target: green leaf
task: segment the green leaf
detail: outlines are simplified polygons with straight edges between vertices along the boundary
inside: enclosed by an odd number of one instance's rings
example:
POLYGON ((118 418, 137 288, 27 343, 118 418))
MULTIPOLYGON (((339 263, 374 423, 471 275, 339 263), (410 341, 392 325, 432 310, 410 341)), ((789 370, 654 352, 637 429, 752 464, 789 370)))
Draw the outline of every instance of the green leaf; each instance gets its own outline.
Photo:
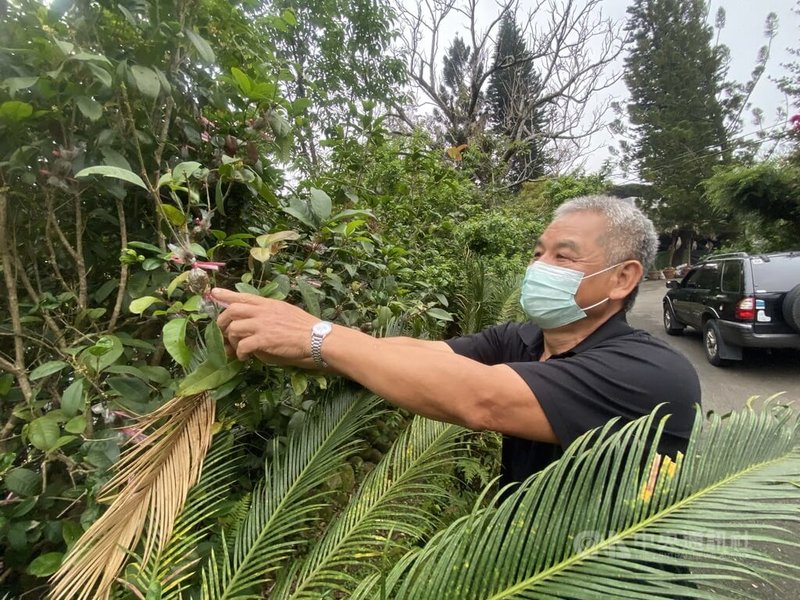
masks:
POLYGON ((115 377, 109 377, 106 382, 117 395, 127 402, 142 404, 146 404, 150 399, 151 390, 147 384, 137 377, 132 377, 119 376, 115 377))
POLYGON ((282 12, 281 16, 282 20, 286 22, 289 26, 295 26, 297 23, 296 17, 294 13, 291 9, 287 9, 282 12))
POLYGON ((101 148, 101 153, 103 154, 105 165, 112 166, 130 171, 132 170, 128 161, 123 155, 116 150, 109 147, 105 146, 101 148))
POLYGON ((171 320, 164 326, 162 335, 165 348, 173 359, 184 368, 188 367, 191 357, 191 353, 185 341, 188 318, 184 317, 171 320))
POLYGON ((78 179, 92 175, 99 175, 122 180, 133 184, 145 190, 148 189, 141 177, 131 171, 108 165, 90 167, 83 169, 74 176, 78 179))
POLYGON ((0 376, 0 397, 6 396, 11 389, 15 379, 11 373, 5 373, 0 376))
POLYGON ((317 290, 303 279, 297 279, 297 286, 302 296, 306 311, 317 317, 321 317, 321 311, 319 299, 319 294, 317 290))
POLYGON ((224 339, 221 331, 216 322, 212 320, 206 327, 204 334, 208 362, 217 368, 221 368, 225 366, 228 360, 225 350, 224 339))
POLYGON ((0 103, 0 120, 18 122, 26 119, 32 116, 33 112, 33 106, 29 103, 13 100, 0 103))
POLYGON ((435 319, 443 321, 453 321, 453 317, 451 313, 442 309, 438 308, 431 308, 426 311, 427 314, 435 319))
POLYGON ((41 479, 40 475, 33 471, 23 468, 16 468, 8 472, 5 476, 5 485, 8 490, 22 497, 28 497, 38 494, 41 490, 41 479))
POLYGON ((28 574, 38 577, 48 577, 57 571, 63 559, 63 553, 59 552, 50 552, 36 557, 30 564, 27 569, 28 574))
POLYGON ((311 188, 310 192, 311 202, 311 209, 314 215, 321 221, 325 221, 330 217, 332 208, 331 198, 322 190, 315 188, 311 188))
POLYGON ((182 272, 173 278, 173 279, 169 284, 167 288, 167 296, 169 299, 174 292, 178 286, 184 284, 188 279, 190 272, 189 270, 182 272))
POLYGON ((68 363, 58 360, 53 361, 49 361, 38 366, 30 374, 29 379, 33 381, 44 378, 60 371, 69 365, 68 363))
POLYGON ((301 222, 309 227, 314 227, 315 225, 312 214, 307 204, 303 201, 297 198, 291 198, 290 203, 288 207, 280 207, 284 212, 296 218, 301 222))
POLYGON ((216 57, 211 47, 206 40, 193 30, 186 29, 185 33, 203 61, 207 63, 212 64, 216 62, 216 57))
POLYGON ((244 72, 234 66, 231 70, 231 73, 236 83, 241 91, 245 96, 249 96, 250 92, 252 89, 252 83, 250 79, 244 72))
POLYGON ((138 65, 130 66, 130 71, 137 89, 144 95, 153 98, 158 97, 161 88, 159 79, 155 71, 151 68, 138 65))
POLYGON ((103 108, 100 103, 90 98, 83 96, 79 96, 76 100, 76 104, 83 115, 92 121, 98 121, 102 116, 103 108))
POLYGON ((183 396, 193 395, 216 389, 237 375, 243 366, 243 363, 237 360, 227 362, 225 366, 220 368, 215 366, 209 361, 205 361, 194 371, 185 378, 178 387, 177 394, 183 396))
POLYGON ((67 417, 72 417, 82 412, 85 407, 84 382, 84 378, 77 378, 63 391, 60 405, 62 410, 67 417))
POLYGON ((291 385, 295 396, 302 396, 305 392, 308 386, 309 381, 307 375, 302 371, 298 370, 294 370, 291 374, 290 381, 291 379, 291 385))
POLYGON ((174 225, 180 227, 186 223, 186 215, 181 210, 170 204, 161 203, 160 206, 162 212, 169 222, 174 225))
POLYGON ((141 249, 146 250, 153 252, 157 254, 161 254, 162 252, 160 248, 152 244, 144 242, 135 241, 127 243, 127 246, 131 248, 141 249))
POLYGON ((113 291, 119 287, 119 279, 110 279, 100 286, 94 294, 94 299, 98 302, 103 302, 113 291))
POLYGON ((157 302, 162 302, 160 298, 153 296, 146 296, 135 299, 131 302, 129 306, 130 312, 134 314, 141 314, 145 312, 151 305, 157 302))
POLYGON ((296 231, 290 230, 286 230, 257 236, 256 241, 259 246, 263 248, 267 248, 277 243, 285 241, 293 241, 300 238, 300 234, 296 231))
POLYGON ((15 96, 17 92, 31 87, 37 83, 39 78, 34 76, 32 77, 13 77, 3 80, 2 87, 5 87, 11 97, 15 96))
POLYGON ((77 415, 71 419, 66 423, 64 427, 65 431, 75 434, 83 434, 86 428, 87 421, 84 415, 77 415))
POLYGON ((55 448, 60 434, 60 428, 56 420, 46 415, 33 420, 27 426, 27 436, 31 444, 38 449, 46 452, 55 448))
POLYGON ((188 161, 177 164, 172 171, 172 179, 179 182, 185 182, 197 171, 203 168, 200 162, 193 161, 188 161))
POLYGON ((262 263, 267 262, 271 258, 272 254, 271 250, 269 248, 261 247, 252 247, 249 251, 251 257, 255 260, 262 263))
POLYGON ((123 354, 124 350, 120 339, 113 335, 106 335, 100 337, 95 344, 82 352, 80 356, 81 360, 97 373, 114 363, 123 354))

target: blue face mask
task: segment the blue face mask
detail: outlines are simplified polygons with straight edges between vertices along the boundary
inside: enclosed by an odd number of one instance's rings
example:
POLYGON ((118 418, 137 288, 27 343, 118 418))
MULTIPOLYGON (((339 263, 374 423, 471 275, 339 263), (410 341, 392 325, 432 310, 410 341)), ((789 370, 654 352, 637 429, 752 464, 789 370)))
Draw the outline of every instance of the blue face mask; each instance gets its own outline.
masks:
POLYGON ((520 303, 524 311, 533 323, 544 329, 552 329, 564 326, 586 317, 586 311, 608 301, 608 297, 586 308, 579 307, 575 301, 575 295, 582 280, 610 270, 622 263, 618 263, 590 275, 584 275, 582 272, 537 261, 528 267, 522 285, 520 303))

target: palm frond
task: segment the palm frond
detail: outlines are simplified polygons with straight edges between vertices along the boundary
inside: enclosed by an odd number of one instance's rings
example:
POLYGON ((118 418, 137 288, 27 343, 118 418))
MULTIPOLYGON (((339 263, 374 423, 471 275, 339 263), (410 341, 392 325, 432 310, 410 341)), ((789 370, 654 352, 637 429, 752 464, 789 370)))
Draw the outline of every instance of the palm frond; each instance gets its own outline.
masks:
POLYGON ((364 576, 364 563, 386 554, 388 546, 408 545, 430 535, 437 523, 437 517, 431 509, 433 504, 447 498, 448 490, 442 485, 447 479, 441 476, 452 469, 453 461, 465 444, 465 430, 459 427, 416 417, 366 479, 357 493, 300 566, 287 573, 271 598, 316 599, 325 591, 350 592, 358 585, 358 576, 364 576))
POLYGON ((249 510, 230 551, 224 539, 202 572, 202 597, 211 600, 260 597, 259 588, 288 558, 308 541, 308 532, 324 502, 324 492, 319 489, 326 480, 358 447, 357 433, 370 419, 379 400, 374 396, 340 394, 311 414, 298 432, 290 437, 284 449, 275 440, 273 458, 266 466, 266 475, 254 492, 249 510))
POLYGON ((610 423, 595 437, 589 434, 574 443, 561 459, 527 481, 494 508, 475 510, 433 539, 422 551, 409 555, 384 579, 373 577, 359 588, 357 597, 427 600, 526 598, 722 598, 750 597, 736 582, 751 580, 774 581, 778 575, 800 581, 800 566, 775 558, 753 544, 757 542, 800 549, 786 526, 800 525, 800 436, 797 417, 786 407, 772 407, 758 411, 746 410, 722 419, 713 414, 704 431, 699 411, 686 455, 673 462, 656 454, 651 439, 659 439, 664 421, 656 422, 655 413, 612 432, 610 423))
POLYGON ((100 501, 112 503, 108 509, 77 541, 52 579, 51 598, 58 599, 83 600, 87 598, 106 598, 125 560, 145 532, 142 562, 147 563, 154 550, 161 550, 171 536, 176 518, 184 503, 189 490, 198 480, 211 438, 216 404, 208 393, 193 396, 175 397, 155 411, 139 420, 138 427, 145 431, 153 427, 157 428, 143 440, 130 446, 118 463, 115 476, 104 487, 100 501))
POLYGON ((467 250, 464 256, 464 277, 461 292, 457 295, 458 321, 462 334, 475 333, 494 323, 497 310, 493 296, 493 281, 491 276, 487 271, 484 261, 478 256, 467 250))
POLYGON ((197 550, 206 540, 220 516, 229 511, 229 492, 239 474, 241 464, 232 433, 216 436, 205 462, 200 480, 190 491, 183 508, 176 520, 172 535, 161 552, 151 554, 148 562, 144 563, 140 560, 130 562, 125 570, 127 580, 143 594, 157 587, 163 599, 176 598, 183 592, 185 581, 193 575, 194 567, 202 557, 197 550))
POLYGON ((497 280, 493 288, 493 301, 496 311, 494 318, 494 323, 500 323, 508 321, 518 321, 526 318, 520 305, 520 293, 523 276, 521 273, 497 280))

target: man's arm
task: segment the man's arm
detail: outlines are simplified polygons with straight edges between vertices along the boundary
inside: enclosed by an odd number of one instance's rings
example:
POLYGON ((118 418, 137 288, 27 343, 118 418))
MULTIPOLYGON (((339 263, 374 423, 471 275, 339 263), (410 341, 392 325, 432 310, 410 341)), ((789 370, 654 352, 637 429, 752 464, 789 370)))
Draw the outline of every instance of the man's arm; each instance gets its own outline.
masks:
POLYGON ((510 435, 557 444, 556 437, 532 390, 512 369, 505 365, 488 366, 456 354, 443 342, 397 343, 396 338, 376 339, 354 330, 337 326, 325 340, 322 349, 323 356, 333 369, 358 382, 394 404, 430 418, 458 424, 477 430, 487 429, 510 435))
POLYGON ((395 337, 389 337, 381 338, 388 344, 399 347, 416 348, 423 350, 435 350, 440 351, 453 352, 452 348, 446 343, 442 341, 421 340, 419 339, 402 336, 395 337))
MULTIPOLYGON (((376 338, 347 327, 336 325, 322 343, 322 356, 332 370, 351 378, 394 404, 426 417, 458 424, 474 429, 489 429, 513 436, 554 443, 557 438, 532 390, 515 371, 505 365, 488 366, 455 353, 443 342, 415 341, 376 338)), ((319 319, 288 303, 215 288, 213 296, 228 307, 218 318, 219 326, 236 355, 243 360, 254 354, 266 362, 311 368, 310 329, 319 319)))

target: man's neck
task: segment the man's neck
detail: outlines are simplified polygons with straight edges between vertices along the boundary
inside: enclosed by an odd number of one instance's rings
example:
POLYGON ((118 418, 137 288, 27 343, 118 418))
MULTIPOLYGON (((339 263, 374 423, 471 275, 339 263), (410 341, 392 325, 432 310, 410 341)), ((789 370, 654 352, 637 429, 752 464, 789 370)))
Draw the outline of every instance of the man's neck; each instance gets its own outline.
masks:
POLYGON ((568 351, 576 346, 588 337, 618 312, 619 308, 617 306, 617 310, 611 310, 607 311, 595 318, 588 318, 584 319, 565 327, 543 331, 543 352, 539 359, 540 361, 544 361, 555 355, 568 351))

